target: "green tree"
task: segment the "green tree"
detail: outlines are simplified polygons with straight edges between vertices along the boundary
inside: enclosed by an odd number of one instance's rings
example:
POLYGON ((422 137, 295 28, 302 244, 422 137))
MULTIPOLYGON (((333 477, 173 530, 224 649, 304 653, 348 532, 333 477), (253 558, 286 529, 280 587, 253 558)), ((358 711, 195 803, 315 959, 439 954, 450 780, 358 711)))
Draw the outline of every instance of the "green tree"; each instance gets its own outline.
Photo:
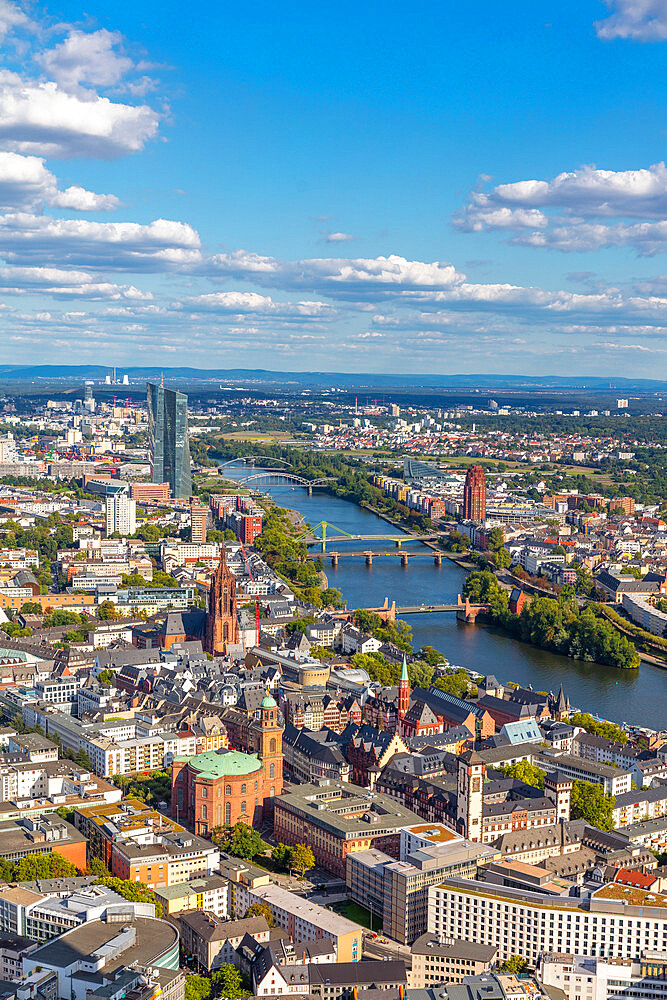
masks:
POLYGON ((271 858, 273 862, 285 870, 289 867, 289 863, 292 849, 287 845, 281 842, 280 842, 272 849, 271 858))
POLYGON ((264 916, 269 927, 275 927, 275 918, 268 904, 262 902, 258 902, 251 905, 247 910, 245 914, 245 919, 258 916, 264 916))
POLYGON ((98 617, 102 620, 115 620, 118 616, 118 612, 115 604, 108 600, 103 602, 99 605, 98 612, 98 617))
POLYGON ((478 693, 476 687, 471 680, 467 672, 462 668, 458 668, 456 671, 440 676, 433 681, 433 686, 445 692, 460 698, 465 698, 478 693))
POLYGON ((446 657, 439 651, 429 644, 421 647, 418 656, 429 664, 434 667, 447 663, 446 657))
POLYGON ((601 785, 585 781, 575 781, 572 792, 571 801, 571 818, 576 819, 583 819, 592 826, 602 830, 609 831, 613 829, 613 811, 615 800, 614 796, 606 796, 601 785))
POLYGON ((100 858, 94 857, 90 859, 87 868, 87 874, 94 875, 104 878, 111 878, 111 873, 104 862, 100 858))
POLYGON ((489 533, 488 540, 488 547, 493 551, 499 551, 504 545, 505 538, 503 529, 499 527, 493 527, 489 533))
POLYGON ((496 551, 494 560, 497 568, 504 569, 511 567, 512 563, 512 558, 510 553, 504 546, 496 551))
POLYGON ((500 967, 501 973, 519 974, 524 972, 528 966, 527 960, 522 955, 513 955, 503 962, 500 967))
POLYGON ((265 852, 266 847, 259 833, 253 827, 239 821, 231 828, 215 827, 211 834, 212 840, 226 852, 249 861, 265 852))
POLYGON ((212 991, 212 983, 209 978, 199 975, 187 974, 185 985, 185 1000, 208 1000, 212 991))
POLYGON ((434 667, 425 661, 416 661, 408 665, 408 672, 411 688, 419 687, 428 689, 433 678, 434 672, 434 667))
POLYGON ((315 860, 313 852, 311 848, 304 844, 297 844, 292 849, 290 853, 290 866, 296 870, 303 878, 306 870, 312 869, 315 865, 315 860))
POLYGON ((583 728, 587 732, 624 744, 628 743, 628 735, 622 727, 614 723, 607 721, 596 720, 588 713, 584 713, 578 712, 571 716, 570 721, 572 725, 583 728))
POLYGON ((503 766, 497 768, 506 776, 515 778, 537 788, 543 789, 545 782, 545 773, 542 769, 530 764, 526 761, 520 761, 514 764, 503 766))
POLYGON ((250 991, 246 987, 240 971, 233 964, 227 963, 223 963, 218 970, 214 972, 211 978, 215 994, 224 1000, 239 1000, 239 998, 248 996, 250 991))

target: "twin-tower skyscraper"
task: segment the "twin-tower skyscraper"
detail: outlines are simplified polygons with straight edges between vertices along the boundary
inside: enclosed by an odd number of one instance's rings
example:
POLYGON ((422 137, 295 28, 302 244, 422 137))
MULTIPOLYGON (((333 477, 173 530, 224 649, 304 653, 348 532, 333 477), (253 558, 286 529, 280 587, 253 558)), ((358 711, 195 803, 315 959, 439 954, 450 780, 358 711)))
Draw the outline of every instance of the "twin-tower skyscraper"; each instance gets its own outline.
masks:
POLYGON ((155 483, 169 483, 172 498, 191 498, 192 492, 187 406, 188 398, 186 394, 149 382, 147 386, 147 397, 150 453, 152 470, 151 481, 155 483))

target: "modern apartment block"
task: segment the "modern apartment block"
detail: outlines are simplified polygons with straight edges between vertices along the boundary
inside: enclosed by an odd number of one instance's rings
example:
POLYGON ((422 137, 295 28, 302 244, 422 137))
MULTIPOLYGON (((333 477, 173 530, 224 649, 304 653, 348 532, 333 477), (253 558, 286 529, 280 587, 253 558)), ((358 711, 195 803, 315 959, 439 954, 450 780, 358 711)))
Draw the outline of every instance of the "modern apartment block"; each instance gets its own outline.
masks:
POLYGON ((150 382, 147 385, 147 397, 150 453, 152 473, 151 479, 154 484, 168 483, 173 498, 189 498, 192 492, 187 411, 187 396, 179 391, 167 389, 150 382))

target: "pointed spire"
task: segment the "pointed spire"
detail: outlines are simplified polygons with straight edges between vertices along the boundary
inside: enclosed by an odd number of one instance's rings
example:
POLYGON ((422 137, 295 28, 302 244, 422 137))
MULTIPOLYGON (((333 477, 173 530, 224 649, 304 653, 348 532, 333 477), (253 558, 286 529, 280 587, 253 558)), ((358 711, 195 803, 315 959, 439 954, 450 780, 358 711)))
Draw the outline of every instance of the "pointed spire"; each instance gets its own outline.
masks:
POLYGON ((405 652, 403 656, 402 668, 400 678, 400 682, 409 682, 406 657, 405 652))

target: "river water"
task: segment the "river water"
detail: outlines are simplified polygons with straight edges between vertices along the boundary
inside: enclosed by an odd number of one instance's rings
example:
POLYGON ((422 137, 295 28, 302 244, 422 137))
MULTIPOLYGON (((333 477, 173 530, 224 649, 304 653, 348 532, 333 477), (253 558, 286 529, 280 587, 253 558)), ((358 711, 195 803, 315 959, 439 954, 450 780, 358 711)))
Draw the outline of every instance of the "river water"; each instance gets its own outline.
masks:
MULTIPOLYGON (((453 613, 424 613, 404 616, 413 631, 414 648, 432 644, 452 663, 487 674, 492 673, 502 682, 512 680, 540 691, 557 690, 561 682, 573 706, 611 720, 661 728, 667 724, 667 670, 643 663, 638 671, 624 671, 562 657, 515 640, 492 628, 459 623, 453 613)), ((325 570, 330 586, 339 588, 348 607, 379 607, 386 597, 400 606, 455 603, 463 585, 465 572, 446 558, 440 568, 427 556, 411 559, 407 567, 402 567, 397 555, 375 556, 372 567, 367 567, 363 557, 341 558, 336 569, 324 555, 325 570)), ((292 488, 277 482, 258 486, 263 492, 271 494, 280 505, 296 510, 314 527, 323 520, 353 534, 399 533, 396 529, 374 514, 354 504, 315 490, 311 498, 302 487, 292 488)), ((334 537, 334 529, 328 527, 327 551, 364 550, 388 551, 394 547, 392 542, 363 542, 334 537)), ((225 476, 239 480, 249 474, 246 466, 227 466, 225 476)), ((426 546, 410 542, 408 549, 426 551, 426 546)))

